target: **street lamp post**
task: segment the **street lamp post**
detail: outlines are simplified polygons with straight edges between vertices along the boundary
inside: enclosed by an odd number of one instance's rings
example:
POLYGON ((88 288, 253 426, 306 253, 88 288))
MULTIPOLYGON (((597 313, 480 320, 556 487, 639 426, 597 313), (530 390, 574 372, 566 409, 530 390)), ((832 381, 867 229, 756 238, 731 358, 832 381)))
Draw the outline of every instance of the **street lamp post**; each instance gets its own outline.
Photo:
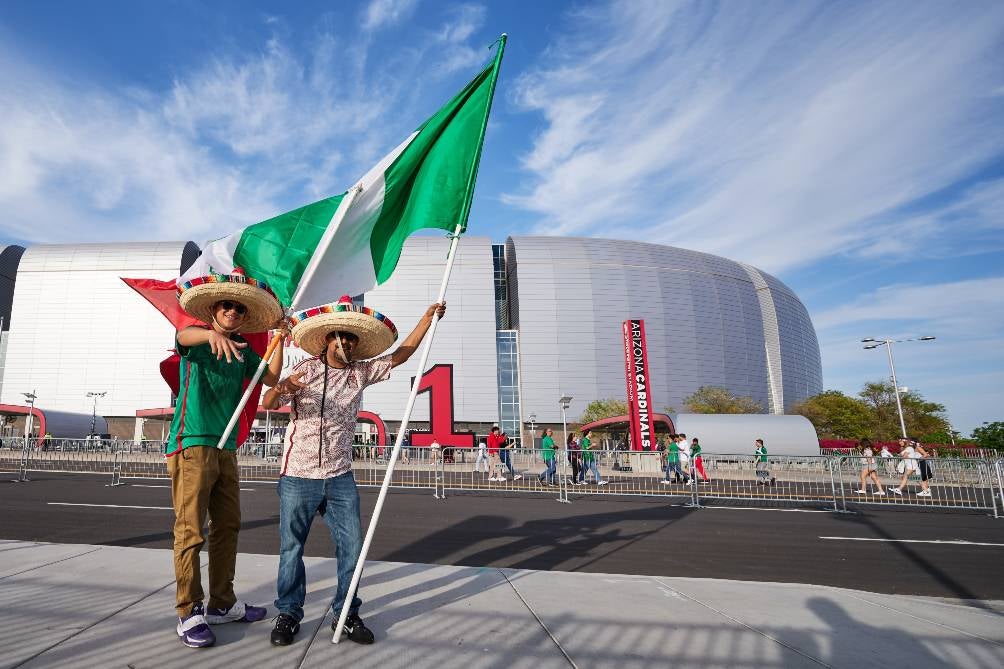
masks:
POLYGON ((28 402, 29 410, 26 420, 25 431, 25 437, 24 448, 27 450, 33 426, 33 409, 36 398, 37 400, 37 395, 35 391, 28 393, 22 393, 28 402))
POLYGON ((107 394, 107 390, 102 392, 87 392, 86 397, 93 398, 92 417, 90 429, 90 436, 95 437, 96 421, 96 405, 99 397, 103 397, 107 394))
POLYGON ((933 336, 921 336, 923 337, 899 340, 866 338, 860 341, 866 345, 863 348, 867 350, 878 348, 880 346, 885 346, 887 351, 892 380, 901 430, 902 438, 907 439, 907 434, 900 396, 900 391, 896 375, 892 350, 892 344, 914 341, 930 341, 937 338, 933 336))
POLYGON ((535 430, 536 414, 532 412, 528 417, 530 425, 531 434, 530 435, 530 447, 532 450, 535 446, 535 430))
POLYGON ((573 398, 572 396, 564 395, 559 399, 559 404, 561 409, 563 433, 563 443, 567 445, 567 428, 565 412, 573 398))

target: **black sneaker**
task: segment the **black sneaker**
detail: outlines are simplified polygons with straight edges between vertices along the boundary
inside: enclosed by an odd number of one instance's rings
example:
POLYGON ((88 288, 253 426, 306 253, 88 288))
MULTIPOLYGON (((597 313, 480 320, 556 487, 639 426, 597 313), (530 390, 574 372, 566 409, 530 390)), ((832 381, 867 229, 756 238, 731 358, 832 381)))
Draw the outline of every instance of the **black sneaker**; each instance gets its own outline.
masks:
MULTIPOLYGON (((366 645, 374 643, 375 639, 372 631, 367 628, 360 617, 357 614, 348 616, 343 627, 342 633, 348 636, 349 639, 357 643, 366 645)), ((337 618, 332 623, 332 632, 337 626, 337 618)))
POLYGON ((275 626, 271 633, 270 638, 271 644, 277 646, 287 646, 293 643, 294 639, 300 628, 300 624, 291 616, 287 614, 279 614, 275 620, 275 626))

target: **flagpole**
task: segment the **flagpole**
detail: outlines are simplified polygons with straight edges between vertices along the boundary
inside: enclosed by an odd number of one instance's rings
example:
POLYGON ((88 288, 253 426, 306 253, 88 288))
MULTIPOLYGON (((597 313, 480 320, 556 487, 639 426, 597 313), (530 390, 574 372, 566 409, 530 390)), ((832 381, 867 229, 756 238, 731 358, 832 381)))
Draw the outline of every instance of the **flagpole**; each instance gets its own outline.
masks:
MULTIPOLYGON (((422 352, 403 417, 387 467, 383 481, 357 562, 334 632, 332 643, 338 643, 361 577, 365 562, 380 516, 406 432, 429 356, 439 320, 437 311, 425 338, 422 352)), ((468 217, 485 133, 507 35, 503 33, 497 42, 499 47, 495 56, 495 65, 490 86, 489 102, 485 111, 477 154, 468 177, 467 196, 456 226, 451 236, 451 243, 439 292, 436 303, 441 304, 444 300, 460 237, 468 217)))
MULTIPOLYGON (((438 312, 433 315, 432 322, 424 340, 422 353, 417 367, 418 371, 414 379, 401 424, 396 437, 394 446, 389 459, 383 483, 381 487, 346 597, 338 619, 332 642, 338 644, 343 627, 360 580, 362 571, 380 516, 407 429, 412 411, 417 398, 422 375, 426 367, 439 320, 438 312)), ((442 281, 436 302, 441 304, 445 298, 446 291, 463 225, 458 224, 453 234, 442 281)))
POLYGON ((284 337, 281 332, 273 337, 266 350, 253 376, 243 394, 237 407, 221 437, 217 445, 217 449, 223 449, 227 440, 237 423, 259 380, 270 361, 277 347, 281 342, 284 337))
MULTIPOLYGON (((349 190, 339 203, 312 256, 300 279, 297 291, 291 301, 290 307, 296 305, 320 264, 320 260, 333 239, 334 235, 355 199, 362 190, 361 184, 357 184, 349 190)), ((283 338, 281 334, 277 334, 270 343, 268 348, 242 397, 217 445, 217 449, 223 449, 230 434, 236 425, 254 389, 263 373, 279 343, 283 338)))

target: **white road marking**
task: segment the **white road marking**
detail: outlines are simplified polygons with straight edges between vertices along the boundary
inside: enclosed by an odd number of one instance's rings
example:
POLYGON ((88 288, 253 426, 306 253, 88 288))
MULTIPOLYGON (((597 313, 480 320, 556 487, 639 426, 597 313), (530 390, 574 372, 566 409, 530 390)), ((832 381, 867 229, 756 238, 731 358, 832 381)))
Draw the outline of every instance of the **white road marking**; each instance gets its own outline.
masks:
POLYGON ((832 537, 822 536, 818 539, 828 540, 864 541, 873 542, 939 544, 954 545, 979 546, 1000 547, 1004 547, 1004 543, 973 542, 962 540, 925 540, 903 539, 870 538, 848 537, 832 537))
POLYGON ((113 508, 141 509, 156 510, 169 510, 174 511, 173 507, 155 506, 116 505, 112 504, 69 503, 60 502, 48 502, 47 505, 71 506, 90 507, 113 508))
POLYGON ((743 511, 763 511, 786 512, 811 513, 820 513, 833 514, 832 510, 793 509, 758 507, 739 507, 729 506, 707 505, 703 509, 745 510, 743 511))

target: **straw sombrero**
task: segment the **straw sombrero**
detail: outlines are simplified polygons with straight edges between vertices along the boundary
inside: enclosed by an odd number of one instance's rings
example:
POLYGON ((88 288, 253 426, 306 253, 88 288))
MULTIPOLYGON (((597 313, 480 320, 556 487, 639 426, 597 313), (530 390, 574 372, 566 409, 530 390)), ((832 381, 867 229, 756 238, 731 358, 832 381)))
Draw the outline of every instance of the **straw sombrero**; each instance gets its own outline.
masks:
POLYGON ((354 334, 359 340, 352 358, 361 360, 376 357, 388 349, 398 337, 397 330, 391 320, 375 310, 366 307, 354 305, 348 296, 343 296, 338 302, 311 308, 290 316, 289 321, 292 326, 292 335, 298 346, 312 355, 320 356, 326 348, 326 335, 333 331, 342 331, 354 334))
POLYGON ((194 278, 178 285, 178 297, 180 305, 188 314, 208 324, 213 322, 213 305, 221 301, 228 300, 241 303, 248 308, 248 314, 240 329, 244 333, 264 332, 270 329, 283 315, 283 311, 274 293, 264 282, 245 276, 240 268, 236 268, 231 274, 212 274, 194 278))

